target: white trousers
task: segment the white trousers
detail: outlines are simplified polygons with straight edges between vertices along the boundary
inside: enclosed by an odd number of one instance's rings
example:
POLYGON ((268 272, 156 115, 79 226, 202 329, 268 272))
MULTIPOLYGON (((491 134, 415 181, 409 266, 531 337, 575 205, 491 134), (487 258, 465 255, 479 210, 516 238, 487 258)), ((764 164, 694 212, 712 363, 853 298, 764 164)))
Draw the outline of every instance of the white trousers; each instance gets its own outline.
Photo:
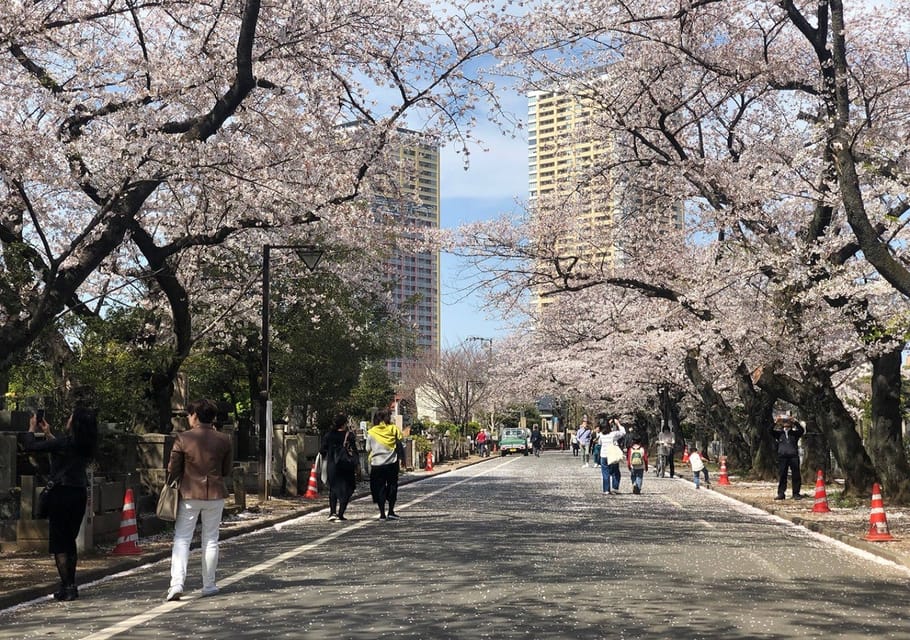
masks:
POLYGON ((203 589, 216 587, 215 577, 218 560, 219 546, 219 528, 225 501, 224 499, 210 500, 193 500, 180 498, 175 524, 175 530, 171 561, 171 577, 170 586, 184 589, 190 546, 197 520, 201 516, 202 527, 201 538, 201 561, 203 584, 203 589))

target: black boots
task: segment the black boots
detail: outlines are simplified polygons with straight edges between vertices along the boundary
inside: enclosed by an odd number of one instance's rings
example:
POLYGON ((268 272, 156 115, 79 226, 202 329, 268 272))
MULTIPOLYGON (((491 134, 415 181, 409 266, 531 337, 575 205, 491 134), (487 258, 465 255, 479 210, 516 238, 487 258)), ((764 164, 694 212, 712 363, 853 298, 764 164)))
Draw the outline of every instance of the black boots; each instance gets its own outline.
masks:
POLYGON ((63 586, 62 586, 53 595, 54 599, 60 601, 72 601, 78 599, 78 590, 75 585, 63 586))
POLYGON ((75 577, 77 558, 77 553, 58 553, 53 555, 61 582, 59 589, 53 595, 54 599, 61 601, 71 601, 78 598, 78 591, 75 582, 75 577))

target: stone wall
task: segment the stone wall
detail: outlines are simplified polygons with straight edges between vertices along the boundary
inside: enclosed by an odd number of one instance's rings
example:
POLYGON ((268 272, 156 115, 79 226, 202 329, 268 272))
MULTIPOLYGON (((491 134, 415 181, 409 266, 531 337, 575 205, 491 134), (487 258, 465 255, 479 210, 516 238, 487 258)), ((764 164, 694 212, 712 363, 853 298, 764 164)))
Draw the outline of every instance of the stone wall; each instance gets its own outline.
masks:
MULTIPOLYGON (((166 526, 153 515, 158 495, 165 481, 167 464, 176 435, 172 434, 135 434, 122 431, 115 425, 102 425, 102 446, 95 464, 91 500, 92 507, 91 532, 85 539, 103 542, 116 540, 119 532, 126 489, 133 490, 140 536, 156 532, 166 526)), ((0 433, 0 547, 24 550, 47 550, 47 521, 34 519, 33 510, 37 494, 42 489, 47 473, 47 455, 26 455, 17 451, 17 432, 0 433)), ((302 495, 306 490, 312 465, 319 450, 321 438, 315 435, 287 434, 278 429, 273 440, 273 476, 271 480, 271 495, 302 495)), ((259 466, 257 461, 238 461, 235 456, 235 467, 243 470, 238 476, 248 493, 257 494, 259 490, 259 466)), ((236 452, 237 434, 232 424, 226 424, 221 430, 231 436, 236 452)), ((233 490, 233 479, 226 479, 229 491, 233 490)))

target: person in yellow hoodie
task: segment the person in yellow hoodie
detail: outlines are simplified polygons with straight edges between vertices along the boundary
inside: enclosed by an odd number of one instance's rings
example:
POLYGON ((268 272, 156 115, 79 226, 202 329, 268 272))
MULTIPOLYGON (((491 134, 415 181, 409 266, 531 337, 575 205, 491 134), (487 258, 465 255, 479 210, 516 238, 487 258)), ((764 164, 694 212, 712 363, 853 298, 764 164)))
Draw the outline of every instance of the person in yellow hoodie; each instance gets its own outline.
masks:
POLYGON ((400 519, 394 510, 397 498, 399 469, 399 444, 403 439, 403 433, 397 425, 390 423, 390 412, 386 408, 376 412, 373 422, 374 426, 367 431, 366 447, 369 454, 370 468, 370 488, 372 497, 379 509, 379 520, 400 519))

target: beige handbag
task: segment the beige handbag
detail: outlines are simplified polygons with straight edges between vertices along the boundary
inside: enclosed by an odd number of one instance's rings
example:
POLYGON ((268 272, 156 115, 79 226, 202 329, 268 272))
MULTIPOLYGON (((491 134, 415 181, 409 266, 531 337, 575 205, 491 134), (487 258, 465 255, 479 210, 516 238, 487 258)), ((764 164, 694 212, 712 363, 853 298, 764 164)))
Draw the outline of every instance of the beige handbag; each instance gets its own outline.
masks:
POLYGON ((175 521, 177 517, 179 498, 179 480, 175 479, 165 483, 160 492, 156 508, 156 514, 159 519, 167 521, 175 521))

